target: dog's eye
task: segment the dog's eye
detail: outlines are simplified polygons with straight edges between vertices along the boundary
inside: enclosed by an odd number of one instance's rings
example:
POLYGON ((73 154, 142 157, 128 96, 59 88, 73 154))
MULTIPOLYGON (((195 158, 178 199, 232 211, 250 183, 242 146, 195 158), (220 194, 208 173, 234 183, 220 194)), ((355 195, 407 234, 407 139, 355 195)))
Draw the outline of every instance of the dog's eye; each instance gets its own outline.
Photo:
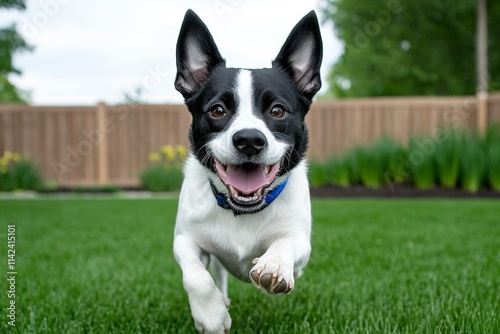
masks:
POLYGON ((214 118, 219 119, 223 117, 227 114, 223 107, 220 105, 214 105, 210 110, 210 115, 214 118))
POLYGON ((274 118, 282 118, 285 116, 286 112, 284 108, 285 107, 283 107, 279 105, 275 105, 271 110, 271 116, 274 118))

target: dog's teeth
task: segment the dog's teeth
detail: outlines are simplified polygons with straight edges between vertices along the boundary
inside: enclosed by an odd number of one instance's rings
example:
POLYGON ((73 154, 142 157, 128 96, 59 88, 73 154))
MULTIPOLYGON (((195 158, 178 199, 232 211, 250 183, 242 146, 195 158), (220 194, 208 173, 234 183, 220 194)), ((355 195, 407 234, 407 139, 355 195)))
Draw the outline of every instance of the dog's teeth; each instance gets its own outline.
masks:
POLYGON ((268 175, 270 170, 270 166, 265 166, 264 171, 265 175, 268 175))
POLYGON ((256 193, 257 197, 262 195, 263 191, 263 188, 260 188, 256 193))
POLYGON ((232 196, 237 196, 238 194, 238 193, 234 188, 233 186, 229 186, 229 189, 232 196))

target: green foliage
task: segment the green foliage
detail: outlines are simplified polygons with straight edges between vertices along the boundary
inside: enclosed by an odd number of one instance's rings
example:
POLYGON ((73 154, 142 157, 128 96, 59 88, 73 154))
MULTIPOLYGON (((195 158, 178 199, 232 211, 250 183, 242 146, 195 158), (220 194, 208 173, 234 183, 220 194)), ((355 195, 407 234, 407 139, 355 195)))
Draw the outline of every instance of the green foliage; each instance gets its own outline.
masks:
POLYGON ((22 72, 14 66, 13 61, 13 54, 19 52, 32 51, 33 48, 29 45, 26 42, 22 37, 17 31, 15 26, 11 26, 6 28, 0 29, 0 74, 5 75, 9 73, 14 73, 19 74, 22 72))
POLYGON ((344 187, 350 186, 351 182, 352 167, 349 164, 349 160, 345 158, 341 159, 333 157, 328 160, 325 165, 326 172, 328 176, 328 179, 330 183, 344 187))
MULTIPOLYGON (((21 74, 20 70, 13 65, 13 55, 20 52, 32 51, 33 47, 28 44, 17 31, 16 26, 12 24, 12 26, 0 29, 0 103, 27 103, 25 95, 26 93, 19 91, 10 81, 8 77, 9 74, 21 74)), ((26 6, 24 0, 0 0, 0 8, 24 10, 26 6)))
POLYGON ((7 8, 7 9, 11 8, 15 9, 22 10, 26 9, 25 0, 0 0, 0 8, 7 8))
POLYGON ((351 165, 356 166, 359 176, 359 180, 365 186, 373 188, 378 188, 384 185, 389 176, 392 182, 399 183, 403 182, 404 178, 397 172, 398 164, 399 159, 405 155, 406 153, 403 147, 387 137, 382 137, 371 146, 365 147, 356 147, 352 152, 347 154, 351 162, 351 165))
POLYGON ((486 151, 487 157, 487 162, 486 173, 487 179, 491 188, 500 191, 500 125, 495 126, 491 126, 488 130, 486 137, 487 147, 486 151))
POLYGON ((310 161, 308 167, 309 183, 314 187, 318 187, 325 184, 329 183, 328 175, 326 165, 316 161, 310 161))
POLYGON ((460 132, 452 129, 447 131, 443 130, 443 138, 437 141, 435 155, 437 172, 440 186, 450 188, 454 188, 457 184, 459 175, 460 167, 461 144, 463 140, 460 132))
POLYGON ((359 176, 362 184, 367 187, 374 188, 379 188, 383 183, 383 176, 385 169, 385 164, 384 158, 380 153, 381 153, 377 146, 374 146, 371 148, 360 147, 355 150, 355 156, 357 157, 359 169, 359 176))
POLYGON ((5 75, 0 73, 0 103, 8 103, 23 104, 27 104, 28 97, 26 92, 21 91, 14 86, 8 79, 5 75))
POLYGON ((149 160, 152 165, 143 171, 140 175, 141 182, 144 189, 152 191, 171 191, 180 190, 183 180, 182 165, 187 156, 187 149, 182 146, 178 146, 174 147, 170 145, 165 145, 158 152, 154 152, 149 155, 149 160))
POLYGON ((17 153, 13 153, 7 150, 0 159, 0 191, 29 190, 38 190, 42 185, 42 180, 39 172, 33 163, 33 162, 17 153))
POLYGON ((480 189, 483 184, 486 168, 487 159, 484 145, 477 136, 471 136, 465 137, 464 135, 461 145, 461 180, 462 188, 471 192, 475 192, 480 189))
POLYGON ((183 178, 183 174, 181 168, 177 168, 161 166, 155 166, 147 169, 141 173, 140 177, 143 188, 150 191, 170 191, 179 190, 181 187, 183 178))
MULTIPOLYGON (((476 88, 474 60, 475 26, 475 1, 463 0, 456 1, 446 0, 441 1, 427 0, 416 1, 410 0, 374 0, 370 1, 324 0, 324 11, 325 20, 334 22, 336 36, 345 44, 345 51, 337 63, 333 65, 328 78, 331 89, 330 95, 341 97, 373 96, 424 95, 463 95, 474 94, 476 88)), ((490 89, 500 86, 500 50, 494 47, 500 26, 500 1, 488 1, 490 89)))
POLYGON ((332 157, 322 164, 315 162, 309 173, 313 186, 320 186, 328 184, 346 186, 353 184, 360 183, 367 187, 378 188, 387 185, 391 186, 403 183, 412 184, 419 189, 430 189, 437 185, 450 188, 459 186, 468 191, 475 192, 482 188, 500 189, 500 127, 492 126, 484 138, 464 130, 443 130, 433 137, 411 138, 407 149, 388 138, 384 137, 369 146, 359 146, 347 151, 342 157, 332 157))
POLYGON ((497 191, 500 191, 500 140, 489 145, 487 153, 487 169, 486 174, 489 182, 489 186, 497 191))
POLYGON ((423 139, 411 138, 409 146, 409 151, 413 153, 419 153, 414 155, 413 168, 413 173, 412 177, 415 188, 423 190, 433 188, 435 184, 435 180, 434 155, 430 152, 426 152, 422 151, 422 147, 426 144, 423 139))

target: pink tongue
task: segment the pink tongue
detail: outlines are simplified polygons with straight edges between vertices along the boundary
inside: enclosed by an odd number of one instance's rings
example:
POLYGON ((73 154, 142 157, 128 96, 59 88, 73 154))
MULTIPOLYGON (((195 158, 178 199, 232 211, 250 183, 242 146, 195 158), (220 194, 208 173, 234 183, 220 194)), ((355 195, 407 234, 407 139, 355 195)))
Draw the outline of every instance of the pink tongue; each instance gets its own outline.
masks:
POLYGON ((270 184, 270 182, 266 176, 264 170, 264 166, 256 166, 249 169, 239 166, 235 166, 229 165, 226 171, 226 174, 223 181, 226 185, 230 185, 234 187, 238 192, 245 194, 250 194, 255 192, 259 189, 270 184))

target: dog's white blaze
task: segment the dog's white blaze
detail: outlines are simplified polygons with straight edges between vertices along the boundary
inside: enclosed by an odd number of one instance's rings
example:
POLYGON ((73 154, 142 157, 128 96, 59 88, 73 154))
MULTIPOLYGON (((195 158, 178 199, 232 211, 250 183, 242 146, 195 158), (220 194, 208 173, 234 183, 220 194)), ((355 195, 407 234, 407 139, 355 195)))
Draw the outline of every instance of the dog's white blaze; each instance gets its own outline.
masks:
POLYGON ((247 126, 251 128, 254 122, 256 128, 260 120, 258 120, 253 113, 254 106, 253 105, 253 87, 252 89, 253 81, 251 71, 247 70, 240 70, 239 74, 237 78, 237 82, 236 91, 239 102, 237 113, 237 119, 234 121, 247 122, 252 122, 247 126))
POLYGON ((256 113, 258 112, 255 107, 253 101, 253 82, 251 70, 240 70, 236 79, 235 91, 238 101, 238 107, 235 113, 235 117, 228 130, 220 134, 209 143, 209 147, 217 158, 224 163, 230 163, 237 153, 232 143, 233 135, 237 132, 244 129, 256 129, 263 133, 267 139, 268 143, 265 153, 262 158, 264 163, 270 165, 279 161, 285 153, 288 147, 286 143, 279 142, 274 136, 267 126, 263 119, 258 117, 256 113))

